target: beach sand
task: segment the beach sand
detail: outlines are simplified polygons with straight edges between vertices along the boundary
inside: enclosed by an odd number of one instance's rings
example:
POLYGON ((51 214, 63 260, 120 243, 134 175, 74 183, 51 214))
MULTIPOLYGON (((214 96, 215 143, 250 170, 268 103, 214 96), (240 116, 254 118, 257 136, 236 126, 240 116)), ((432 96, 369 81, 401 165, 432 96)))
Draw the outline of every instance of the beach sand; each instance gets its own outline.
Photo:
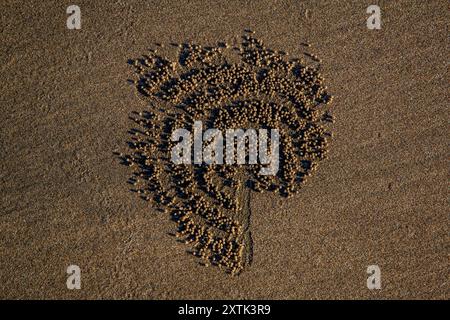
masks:
POLYGON ((0 72, 2 84, 0 130, 1 153, 0 254, 0 298, 71 299, 123 298, 168 299, 449 299, 448 140, 448 3, 444 1, 380 1, 382 30, 367 30, 367 1, 120 1, 76 1, 81 9, 82 30, 67 30, 66 1, 2 1, 0 72), (305 41, 312 43, 311 51, 322 59, 322 73, 329 91, 334 95, 333 114, 336 118, 328 159, 322 161, 316 173, 295 197, 286 200, 275 193, 251 194, 251 224, 254 248, 253 263, 238 276, 232 276, 212 267, 201 266, 196 258, 186 253, 187 246, 173 240, 174 224, 167 215, 156 210, 130 192, 128 168, 119 164, 113 152, 126 150, 131 112, 148 108, 127 81, 132 73, 126 60, 140 56, 157 43, 186 42, 214 44, 220 41, 236 44, 245 28, 250 28, 272 48, 288 51, 291 56, 301 56, 306 49, 299 44, 305 41), (382 290, 369 290, 366 285, 368 265, 379 265, 381 272, 382 290), (73 263, 81 268, 81 290, 68 290, 66 268, 73 263))

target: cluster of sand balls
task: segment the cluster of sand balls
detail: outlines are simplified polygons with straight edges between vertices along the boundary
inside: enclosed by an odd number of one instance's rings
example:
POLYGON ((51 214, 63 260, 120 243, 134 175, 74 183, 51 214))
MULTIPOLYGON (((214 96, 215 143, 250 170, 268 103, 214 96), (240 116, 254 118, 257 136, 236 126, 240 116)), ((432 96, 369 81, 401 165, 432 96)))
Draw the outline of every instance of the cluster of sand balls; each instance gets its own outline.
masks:
POLYGON ((122 156, 123 162, 134 169, 133 176, 130 180, 135 191, 145 200, 152 201, 168 213, 177 225, 177 237, 192 245, 192 253, 203 259, 205 265, 218 265, 233 274, 238 274, 244 268, 250 244, 246 243, 243 206, 242 194, 250 191, 276 191, 287 197, 299 192, 300 187, 317 167, 318 162, 327 156, 328 139, 331 135, 327 128, 327 122, 332 122, 333 118, 328 111, 332 98, 327 92, 317 66, 308 67, 302 59, 287 59, 288 53, 266 48, 263 42, 250 33, 243 35, 241 45, 232 48, 224 42, 210 48, 192 44, 174 45, 177 52, 175 59, 167 58, 154 51, 140 59, 130 61, 139 78, 131 81, 141 95, 150 101, 150 110, 135 114, 131 117, 139 127, 131 131, 130 154, 122 156), (280 133, 280 167, 276 176, 259 176, 260 164, 244 165, 174 165, 170 159, 173 144, 170 140, 171 131, 179 128, 192 129, 196 120, 204 121, 204 130, 210 128, 225 129, 244 128, 258 128, 278 129, 280 133), (234 56, 237 62, 230 62, 230 56, 234 56))

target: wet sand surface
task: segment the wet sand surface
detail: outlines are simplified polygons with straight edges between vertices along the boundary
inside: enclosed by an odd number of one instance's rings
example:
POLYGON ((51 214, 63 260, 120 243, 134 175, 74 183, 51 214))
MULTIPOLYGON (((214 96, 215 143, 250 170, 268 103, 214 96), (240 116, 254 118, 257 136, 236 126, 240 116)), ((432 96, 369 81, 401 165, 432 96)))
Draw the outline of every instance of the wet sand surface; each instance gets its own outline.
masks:
POLYGON ((76 299, 109 298, 181 299, 330 299, 449 298, 448 175, 448 6, 446 1, 381 1, 382 30, 368 30, 366 25, 368 1, 291 1, 141 1, 80 1, 82 30, 66 29, 66 3, 59 1, 3 1, 1 5, 1 115, 0 292, 0 298, 76 299), (186 246, 173 240, 174 225, 167 216, 137 198, 127 183, 129 172, 112 152, 125 149, 130 125, 129 114, 147 107, 127 82, 131 73, 127 60, 139 56, 156 43, 189 42, 212 44, 222 41, 236 44, 245 28, 250 28, 272 48, 288 51, 293 56, 299 56, 306 50, 299 43, 307 41, 313 44, 311 51, 322 59, 322 74, 330 91, 335 97, 333 114, 335 118, 329 156, 298 195, 287 200, 274 193, 251 194, 252 265, 235 277, 211 267, 201 266, 196 258, 186 253, 186 246), (73 263, 81 267, 82 290, 68 290, 66 268, 73 263), (382 290, 367 290, 368 265, 377 265, 381 268, 382 290))

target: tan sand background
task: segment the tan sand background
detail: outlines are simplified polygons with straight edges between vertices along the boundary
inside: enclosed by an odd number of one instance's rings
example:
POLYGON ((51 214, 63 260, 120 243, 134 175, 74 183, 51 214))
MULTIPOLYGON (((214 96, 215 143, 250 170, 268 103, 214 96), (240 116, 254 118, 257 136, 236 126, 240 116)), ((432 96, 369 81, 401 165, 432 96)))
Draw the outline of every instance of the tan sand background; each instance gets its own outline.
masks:
POLYGON ((1 5, 1 112, 0 294, 0 298, 143 298, 150 299, 255 298, 259 299, 374 298, 449 298, 448 114, 449 8, 447 1, 151 1, 18 1, 2 0, 1 5), (138 57, 156 42, 164 43, 190 41, 206 44, 237 39, 245 28, 253 29, 269 47, 288 51, 292 55, 299 55, 305 50, 298 44, 305 40, 313 43, 313 50, 323 61, 322 72, 335 99, 333 114, 336 118, 329 159, 322 162, 317 172, 298 196, 287 200, 270 193, 254 195, 252 201, 253 265, 237 278, 213 268, 200 267, 197 259, 185 253, 187 247, 168 235, 175 228, 168 216, 157 212, 130 192, 126 181, 131 171, 118 163, 113 151, 126 150, 127 130, 133 126, 127 115, 147 107, 126 81, 133 74, 126 59, 138 57), (366 28, 366 7, 376 3, 382 8, 382 30, 371 31, 366 28), (82 273, 82 289, 71 291, 66 288, 66 269, 69 264, 80 265, 82 273), (82 30, 66 29, 66 7, 74 3, 81 7, 82 30), (373 264, 379 265, 382 273, 382 290, 368 291, 366 267, 373 264))

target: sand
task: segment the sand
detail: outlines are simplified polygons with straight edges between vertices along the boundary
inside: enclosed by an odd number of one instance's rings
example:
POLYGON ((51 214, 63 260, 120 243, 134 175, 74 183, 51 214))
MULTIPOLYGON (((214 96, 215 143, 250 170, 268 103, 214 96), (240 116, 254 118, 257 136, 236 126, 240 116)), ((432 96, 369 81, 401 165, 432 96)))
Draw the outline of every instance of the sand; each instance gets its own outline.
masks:
POLYGON ((160 1, 156 2, 118 1, 78 1, 82 16, 82 30, 66 29, 66 3, 58 1, 2 2, 1 36, 2 40, 1 67, 1 122, 0 285, 0 298, 76 299, 119 298, 170 299, 393 299, 449 299, 448 230, 448 166, 447 157, 448 49, 446 45, 449 15, 446 1, 380 1, 383 29, 370 31, 366 26, 366 3, 359 1, 341 1, 338 7, 333 1, 228 1, 160 1), (335 100, 333 104, 335 120, 329 156, 299 194, 287 200, 274 193, 252 194, 250 206, 252 212, 253 264, 240 275, 233 277, 212 267, 201 266, 196 258, 187 254, 185 245, 173 240, 174 225, 167 216, 137 198, 126 182, 130 172, 117 161, 114 151, 125 149, 131 123, 128 116, 147 107, 126 81, 131 73, 127 60, 139 56, 158 42, 236 43, 246 27, 254 30, 270 47, 288 51, 292 55, 300 55, 306 48, 299 43, 307 41, 313 44, 312 51, 322 59, 322 73, 335 100), (80 266, 82 274, 82 290, 68 290, 66 268, 72 264, 80 266), (366 285, 368 265, 379 265, 382 276, 382 290, 369 290, 366 285))

